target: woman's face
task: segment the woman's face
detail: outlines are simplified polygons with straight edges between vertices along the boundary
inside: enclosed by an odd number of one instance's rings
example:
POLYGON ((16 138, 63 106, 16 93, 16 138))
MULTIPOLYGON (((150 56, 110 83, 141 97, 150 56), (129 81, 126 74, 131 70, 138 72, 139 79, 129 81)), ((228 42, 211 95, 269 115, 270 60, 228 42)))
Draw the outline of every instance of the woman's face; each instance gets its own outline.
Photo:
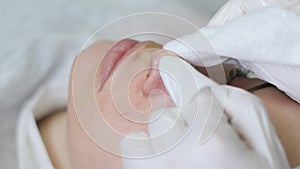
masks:
MULTIPOLYGON (((124 135, 136 131, 142 131, 147 132, 147 125, 136 121, 145 121, 149 116, 152 111, 165 106, 170 107, 174 105, 161 79, 159 72, 157 68, 160 58, 165 55, 176 55, 168 51, 162 49, 161 45, 151 42, 139 42, 131 40, 123 40, 117 43, 109 41, 98 41, 82 52, 80 54, 81 59, 76 62, 77 65, 87 66, 84 71, 88 72, 95 73, 93 69, 89 67, 89 63, 97 62, 100 58, 102 60, 96 72, 95 89, 95 97, 102 116, 111 127, 118 132, 124 135), (135 117, 144 117, 142 119, 135 117)), ((102 149, 92 141, 84 131, 78 120, 74 110, 73 98, 73 94, 70 89, 69 95, 68 114, 68 137, 70 160, 73 168, 92 168, 119 169, 123 168, 121 158, 102 149)), ((75 72, 73 66, 72 74, 75 72)), ((71 82, 70 88, 73 88, 71 82)))

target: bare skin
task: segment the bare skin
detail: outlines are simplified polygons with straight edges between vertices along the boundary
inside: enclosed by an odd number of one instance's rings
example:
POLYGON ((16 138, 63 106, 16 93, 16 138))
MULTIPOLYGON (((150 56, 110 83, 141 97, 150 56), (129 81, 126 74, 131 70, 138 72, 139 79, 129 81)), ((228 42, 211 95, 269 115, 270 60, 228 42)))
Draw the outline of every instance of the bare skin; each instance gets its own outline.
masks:
MULTIPOLYGON (((51 159, 56 168, 69 169, 71 165, 67 159, 60 158, 59 154, 65 154, 67 158, 68 150, 64 147, 69 146, 70 159, 72 168, 99 168, 99 166, 107 169, 112 168, 116 169, 123 168, 120 158, 100 149, 86 135, 82 129, 76 117, 73 109, 72 102, 69 102, 68 110, 68 114, 62 113, 55 113, 43 120, 39 122, 40 131, 51 159), (69 142, 67 143, 65 135, 67 125, 69 142), (59 148, 55 145, 61 145, 65 148, 59 148), (54 127, 56 132, 52 132, 54 127), (68 126, 66 123, 68 118, 68 126)), ((261 98, 270 114, 270 118, 285 149, 291 167, 294 167, 300 164, 300 145, 299 147, 300 138, 299 134, 297 134, 300 128, 300 106, 280 91, 275 88, 265 88, 252 93, 261 98)), ((114 123, 117 129, 121 132, 127 133, 131 131, 140 130, 145 130, 145 126, 132 126, 121 120, 117 115, 112 115, 111 113, 106 115, 108 115, 112 123, 114 123)), ((236 86, 244 89, 248 89, 259 84, 263 83, 261 80, 255 79, 236 78, 230 85, 236 86)), ((105 103, 105 109, 112 113, 113 107, 109 106, 109 102, 110 94, 108 89, 104 86, 103 91, 98 94, 98 99, 101 105, 105 103)), ((96 44, 96 46, 88 49, 88 54, 92 54, 97 51, 102 47, 102 53, 113 44, 105 42, 96 44), (106 45, 106 49, 102 46, 106 45)), ((142 106, 139 108, 143 109, 148 106, 148 104, 141 95, 134 104, 142 106), (146 103, 140 103, 141 100, 146 103)), ((148 44, 151 47, 155 47, 160 48, 160 45, 148 44)), ((141 81, 144 76, 142 75, 137 81, 141 81)), ((136 83, 137 89, 141 88, 136 83)), ((152 87, 149 82, 150 89, 152 87)), ((165 86, 157 86, 162 88, 165 86)), ((145 81, 146 84, 149 81, 145 81)))
MULTIPOLYGON (((118 65, 122 74, 116 78, 117 84, 113 91, 117 91, 118 92, 119 101, 117 105, 128 105, 128 99, 127 95, 119 94, 121 91, 128 91, 130 100, 132 104, 137 110, 141 110, 144 114, 148 114, 154 109, 159 107, 153 107, 149 110, 149 96, 152 94, 148 91, 154 89, 163 91, 169 105, 171 105, 171 100, 160 78, 155 70, 143 71, 132 79, 130 86, 124 85, 121 79, 134 69, 137 68, 139 69, 148 68, 147 65, 151 64, 156 62, 160 54, 171 55, 177 56, 175 54, 167 51, 161 50, 161 46, 152 42, 142 42, 144 43, 139 43, 130 50, 131 55, 126 58, 126 60, 123 60, 124 65, 118 65)), ((96 144, 89 137, 81 125, 75 113, 73 99, 69 99, 68 108, 68 126, 68 143, 71 165, 73 169, 78 169, 87 168, 91 169, 95 168, 116 169, 123 169, 123 165, 120 157, 113 154, 101 148, 102 145, 96 144)), ((104 84, 95 86, 102 86, 100 90, 95 91, 96 100, 100 109, 102 116, 111 127, 116 131, 124 135, 137 131, 147 131, 147 125, 143 124, 133 123, 122 117, 119 111, 115 106, 112 94, 112 85, 113 77, 111 73, 104 84)), ((94 70, 91 70, 91 66, 87 66, 98 62, 99 58, 104 58, 106 53, 116 44, 114 42, 104 41, 99 41, 94 44, 84 51, 79 54, 80 58, 77 57, 76 62, 77 69, 81 66, 83 67, 82 71, 90 73, 94 73, 94 70)), ((109 142, 110 146, 114 144, 114 148, 118 148, 120 140, 116 140, 115 138, 105 137, 104 141, 109 142)), ((95 132, 100 134, 106 131, 101 131, 105 124, 97 122, 98 123, 93 125, 95 132), (96 129, 96 125, 101 127, 96 129)), ((69 90, 69 98, 73 98, 73 94, 71 90, 69 90)), ((125 115, 130 115, 131 110, 128 111, 124 110, 125 115)), ((92 111, 89 105, 84 112, 92 111)), ((82 90, 80 95, 84 96, 86 90, 82 90)), ((70 83, 69 89, 72 89, 74 84, 70 83)), ((96 78, 101 73, 101 71, 96 73, 96 78)), ((82 86, 82 89, 89 88, 86 86, 82 86)), ((74 66, 71 73, 75 72, 74 66)), ((127 46, 123 46, 119 49, 122 49, 127 46)), ((71 81, 73 80, 73 76, 71 76, 71 81)), ((128 80, 126 77, 124 80, 128 80)))
POLYGON ((69 156, 67 147, 67 124, 66 111, 61 111, 52 114, 38 122, 38 126, 43 140, 51 159, 52 163, 56 169, 71 169, 70 163, 69 160, 69 156))

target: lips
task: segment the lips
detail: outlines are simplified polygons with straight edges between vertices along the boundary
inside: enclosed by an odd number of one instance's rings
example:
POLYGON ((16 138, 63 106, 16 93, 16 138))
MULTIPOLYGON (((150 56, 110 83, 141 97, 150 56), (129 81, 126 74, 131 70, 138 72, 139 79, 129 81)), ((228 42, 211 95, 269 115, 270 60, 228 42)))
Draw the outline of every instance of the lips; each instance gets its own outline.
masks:
POLYGON ((100 91, 104 85, 106 81, 116 66, 125 55, 127 51, 128 51, 134 47, 138 42, 133 40, 127 39, 125 39, 120 41, 109 50, 106 54, 101 62, 99 72, 97 88, 97 91, 100 91))

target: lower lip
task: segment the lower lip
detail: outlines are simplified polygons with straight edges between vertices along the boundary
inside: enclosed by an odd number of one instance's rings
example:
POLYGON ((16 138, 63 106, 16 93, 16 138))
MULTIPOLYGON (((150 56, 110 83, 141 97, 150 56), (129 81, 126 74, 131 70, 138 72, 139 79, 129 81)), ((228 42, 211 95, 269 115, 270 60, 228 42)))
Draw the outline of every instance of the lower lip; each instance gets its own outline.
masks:
POLYGON ((121 41, 120 41, 111 48, 106 54, 102 60, 99 69, 99 75, 96 82, 97 82, 97 91, 100 91, 103 87, 106 81, 110 75, 114 68, 116 66, 126 53, 128 51, 135 46, 138 42, 133 40, 126 39, 121 41))

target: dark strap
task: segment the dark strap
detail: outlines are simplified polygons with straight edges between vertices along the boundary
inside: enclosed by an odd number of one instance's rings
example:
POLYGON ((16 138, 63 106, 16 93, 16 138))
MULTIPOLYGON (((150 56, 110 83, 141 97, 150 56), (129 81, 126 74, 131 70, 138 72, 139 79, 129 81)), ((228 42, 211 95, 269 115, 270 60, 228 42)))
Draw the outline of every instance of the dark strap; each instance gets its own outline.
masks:
POLYGON ((247 89, 247 91, 252 92, 262 89, 270 87, 276 87, 276 86, 270 83, 267 82, 262 84, 249 89, 247 89))

